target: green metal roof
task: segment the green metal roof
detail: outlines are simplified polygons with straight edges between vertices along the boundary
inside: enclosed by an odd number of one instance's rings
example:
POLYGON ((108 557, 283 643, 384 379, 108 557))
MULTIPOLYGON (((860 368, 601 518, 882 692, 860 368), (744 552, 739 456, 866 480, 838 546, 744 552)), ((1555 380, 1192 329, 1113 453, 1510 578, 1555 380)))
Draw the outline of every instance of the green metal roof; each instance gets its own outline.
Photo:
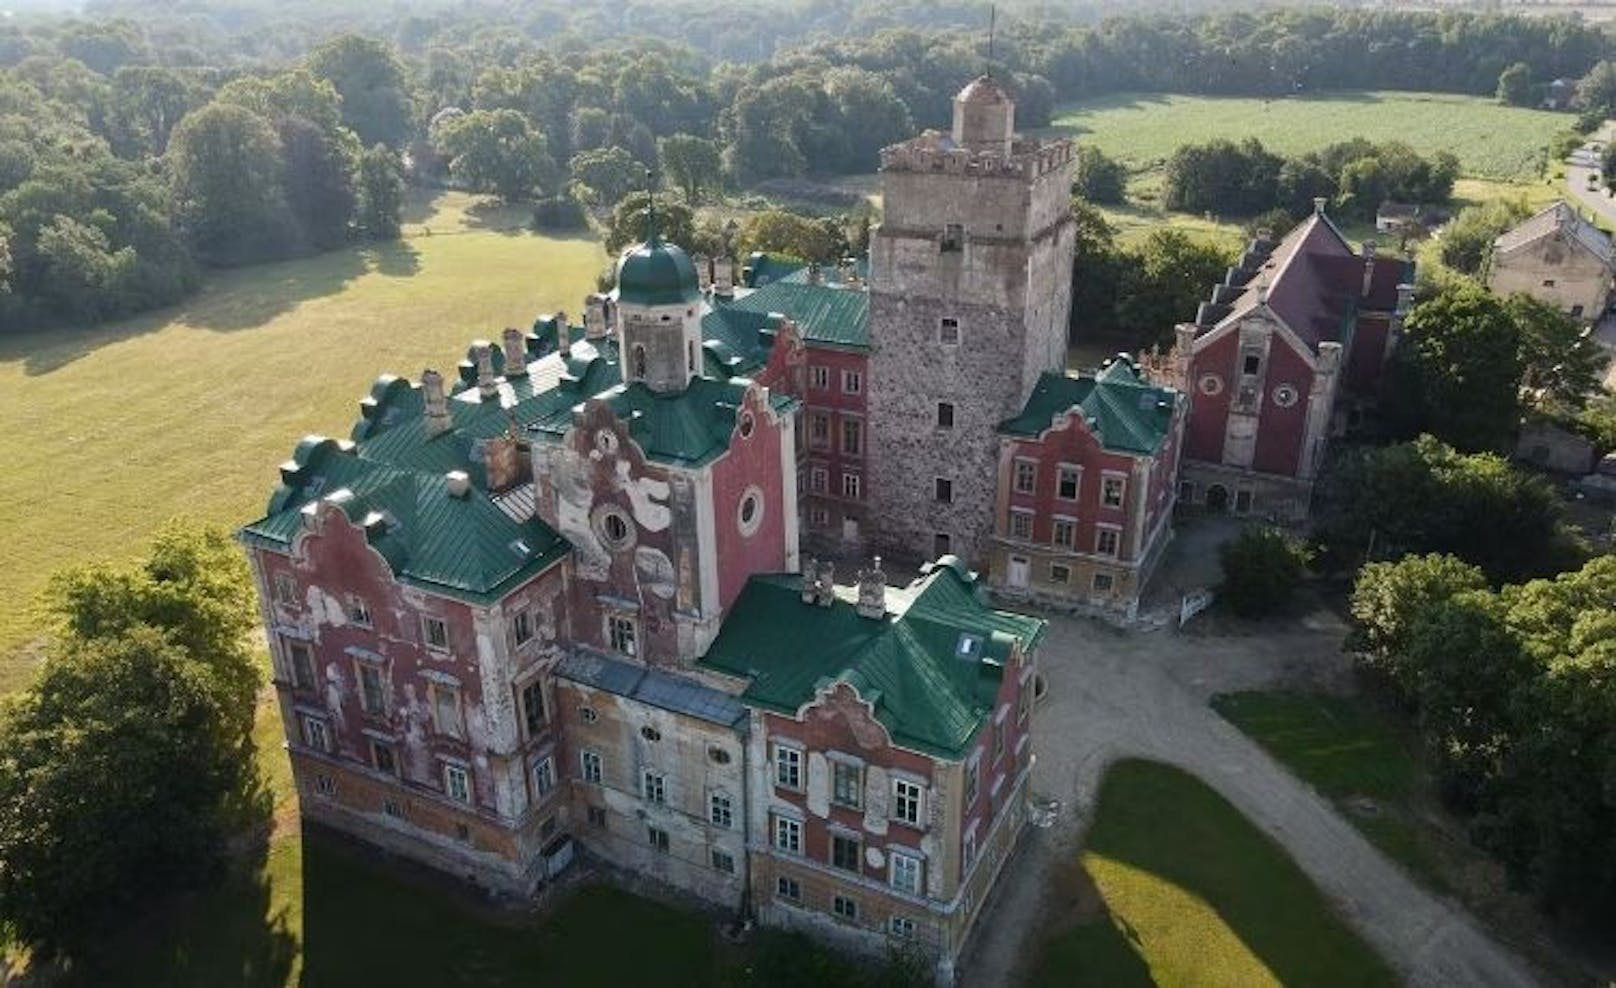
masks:
POLYGON ((718 301, 717 306, 745 312, 783 314, 797 324, 807 342, 867 350, 869 344, 869 293, 860 288, 802 284, 789 281, 777 281, 728 302, 718 301))
POLYGON ((677 245, 661 241, 653 235, 648 241, 624 252, 618 262, 616 295, 620 303, 647 305, 678 304, 699 301, 702 297, 696 271, 688 254, 677 245))
POLYGON ((989 718, 1016 638, 1028 652, 1038 646, 1047 626, 1042 619, 995 610, 981 602, 974 577, 953 557, 944 557, 908 588, 886 588, 886 618, 863 618, 856 613, 857 587, 837 587, 835 603, 826 608, 800 601, 800 576, 780 574, 753 577, 734 604, 718 636, 700 664, 709 669, 750 680, 741 699, 749 705, 793 715, 827 685, 842 680, 855 687, 899 745, 944 758, 961 759, 982 724, 989 718))
POLYGON ((704 361, 704 369, 709 376, 723 378, 751 375, 767 363, 775 342, 778 325, 769 313, 737 308, 728 304, 719 304, 704 314, 702 322, 704 361))
POLYGON ((1098 372, 1075 377, 1051 373, 1043 374, 1018 415, 999 424, 1001 433, 1036 437, 1051 428, 1056 417, 1076 407, 1105 449, 1132 454, 1156 453, 1168 433, 1179 396, 1176 391, 1149 384, 1129 357, 1120 355, 1107 361, 1098 372))
MULTIPOLYGON (((743 378, 727 381, 700 377, 692 379, 684 391, 670 393, 658 392, 637 381, 618 386, 594 397, 608 404, 619 419, 629 424, 630 435, 649 458, 682 466, 700 466, 718 457, 726 450, 736 426, 736 415, 749 382, 743 378)), ((558 442, 572 426, 571 406, 562 414, 556 414, 534 424, 530 431, 558 442)), ((771 407, 780 412, 795 407, 796 400, 788 396, 770 393, 771 407)))

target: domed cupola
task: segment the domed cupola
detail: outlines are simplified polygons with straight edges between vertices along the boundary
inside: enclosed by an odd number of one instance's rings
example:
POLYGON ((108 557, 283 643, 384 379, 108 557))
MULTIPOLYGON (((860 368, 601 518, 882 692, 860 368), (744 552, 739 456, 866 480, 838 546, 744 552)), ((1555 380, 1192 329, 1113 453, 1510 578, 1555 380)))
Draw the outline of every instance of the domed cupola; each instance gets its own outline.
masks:
POLYGON ((618 300, 620 304, 637 305, 673 305, 696 302, 701 296, 696 270, 688 254, 679 246, 661 241, 653 229, 651 236, 645 242, 625 251, 620 257, 617 270, 618 300))
POLYGON ((625 381, 641 383, 662 393, 682 391, 701 370, 702 349, 701 316, 703 298, 694 264, 688 254, 676 244, 662 242, 657 232, 653 200, 647 211, 647 240, 621 254, 617 268, 617 324, 625 381))
POLYGON ((1014 102, 1002 85, 990 75, 983 75, 972 81, 955 96, 952 135, 955 144, 975 151, 996 150, 1006 154, 1010 152, 1014 131, 1014 102))

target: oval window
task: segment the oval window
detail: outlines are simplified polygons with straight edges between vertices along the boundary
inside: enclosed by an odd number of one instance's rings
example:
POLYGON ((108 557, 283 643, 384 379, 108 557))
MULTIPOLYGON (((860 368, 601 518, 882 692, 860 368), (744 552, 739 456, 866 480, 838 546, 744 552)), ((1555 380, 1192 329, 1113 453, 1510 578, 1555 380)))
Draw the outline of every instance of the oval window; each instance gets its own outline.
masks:
POLYGON ((620 551, 628 548, 634 540, 634 527, 632 521, 619 507, 608 505, 598 510, 595 522, 596 532, 611 550, 620 551))
POLYGON ((742 438, 750 438, 755 429, 755 425, 754 416, 749 412, 744 412, 741 416, 739 424, 739 431, 742 438))
POLYGON ((602 453, 609 454, 615 453, 618 447, 618 441, 616 435, 608 429, 600 429, 595 436, 595 444, 602 453))
POLYGON ((591 707, 587 706, 583 706, 579 708, 580 719, 585 723, 595 723, 598 719, 598 713, 591 707))
POLYGON ((641 736, 646 740, 652 742, 660 741, 662 736, 658 730, 650 726, 643 726, 640 731, 641 736))
POLYGON ((731 756, 728 751, 720 747, 715 746, 708 749, 708 754, 711 761, 719 765, 728 765, 731 761, 731 756))
POLYGON ((737 506, 737 526, 742 536, 751 536, 759 530, 764 514, 764 506, 762 490, 753 485, 744 492, 737 506))
POLYGON ((1219 394, 1223 389, 1223 381, 1218 375, 1209 373, 1202 376, 1199 381, 1199 388, 1202 393, 1209 396, 1213 396, 1219 394))
POLYGON ((1296 388, 1289 384, 1282 384, 1274 389, 1273 398, 1276 405, 1283 408, 1288 408, 1294 406, 1300 397, 1296 388))

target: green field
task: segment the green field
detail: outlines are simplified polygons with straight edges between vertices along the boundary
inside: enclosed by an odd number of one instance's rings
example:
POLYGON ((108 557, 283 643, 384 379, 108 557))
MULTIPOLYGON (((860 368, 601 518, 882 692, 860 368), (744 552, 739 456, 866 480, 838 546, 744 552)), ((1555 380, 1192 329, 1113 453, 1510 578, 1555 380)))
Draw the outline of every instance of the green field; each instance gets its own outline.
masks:
POLYGON ((308 259, 219 273, 197 297, 179 307, 110 326, 0 337, 0 420, 8 424, 0 448, 6 467, 0 476, 0 600, 0 692, 15 688, 29 675, 30 661, 21 649, 37 635, 38 619, 29 606, 51 571, 66 562, 136 556, 153 528, 172 515, 238 525, 259 512, 277 479, 275 469, 305 433, 347 435, 372 380, 383 371, 416 377, 426 365, 451 370, 474 337, 496 338, 505 326, 527 326, 540 311, 576 311, 606 261, 594 238, 556 239, 503 228, 522 218, 453 193, 412 205, 404 241, 377 248, 355 248, 308 259))
POLYGON ((1033 987, 1161 985, 1234 986, 1295 985, 1362 987, 1397 983, 1387 965, 1334 914, 1323 896, 1287 855, 1212 789, 1178 769, 1152 762, 1124 761, 1111 768, 1103 783, 1080 863, 1055 876, 1064 915, 1054 917, 1054 927, 1026 983, 1033 987))
POLYGON ((1118 94, 1059 108, 1052 130, 1073 134, 1080 142, 1093 144, 1137 171, 1155 169, 1180 145, 1220 138, 1257 138, 1272 151, 1293 154, 1316 150, 1336 141, 1362 137, 1375 141, 1401 140, 1423 154, 1445 149, 1457 155, 1465 175, 1506 180, 1531 180, 1542 171, 1547 143, 1554 133, 1570 126, 1573 118, 1565 114, 1502 106, 1489 98, 1436 93, 1366 92, 1323 94, 1274 100, 1154 94, 1118 94))

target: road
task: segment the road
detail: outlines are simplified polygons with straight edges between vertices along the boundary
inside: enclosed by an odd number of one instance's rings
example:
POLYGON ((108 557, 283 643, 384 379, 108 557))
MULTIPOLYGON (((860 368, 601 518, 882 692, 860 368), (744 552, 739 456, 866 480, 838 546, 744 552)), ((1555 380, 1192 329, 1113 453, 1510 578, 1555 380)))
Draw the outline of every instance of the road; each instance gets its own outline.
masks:
POLYGON ((1603 181, 1599 180, 1602 149, 1616 136, 1616 122, 1608 121, 1590 136, 1584 145, 1572 153, 1567 161, 1566 178, 1569 193, 1576 202, 1605 221, 1605 225, 1616 228, 1616 201, 1606 194, 1603 181), (1595 179, 1595 187, 1589 188, 1590 178, 1595 179))
POLYGON ((1105 768, 1118 758, 1143 757, 1178 765, 1205 781, 1278 842, 1410 986, 1510 988, 1540 983, 1524 962, 1488 938, 1461 908, 1422 889, 1369 843, 1332 806, 1214 712, 1206 701, 1217 692, 1283 686, 1345 687, 1351 672, 1340 650, 1344 629, 1334 617, 1324 613, 1286 631, 1264 634, 1123 633, 1080 619, 1055 618, 1039 661, 1049 688, 1037 711, 1033 791, 1063 802, 1056 824, 1048 830, 1032 830, 1000 880, 982 929, 962 960, 960 983, 968 988, 998 988, 1016 983, 1052 904, 1045 899, 1056 861, 1077 853, 1105 768))

